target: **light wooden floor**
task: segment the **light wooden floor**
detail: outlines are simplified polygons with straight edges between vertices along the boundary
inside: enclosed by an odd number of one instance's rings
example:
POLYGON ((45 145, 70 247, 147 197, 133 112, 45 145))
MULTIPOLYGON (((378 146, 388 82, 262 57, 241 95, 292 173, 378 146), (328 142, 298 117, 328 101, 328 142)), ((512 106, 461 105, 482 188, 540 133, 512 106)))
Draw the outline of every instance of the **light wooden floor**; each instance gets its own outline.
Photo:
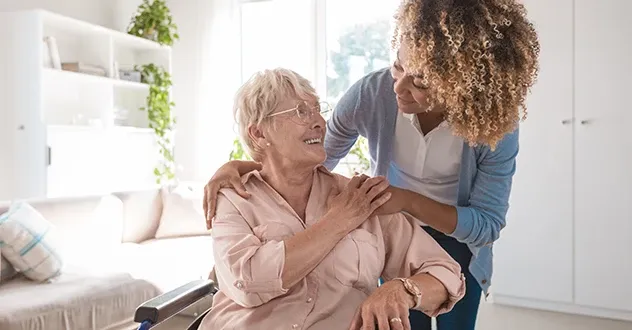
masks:
MULTIPOLYGON (((502 306, 483 301, 481 304, 477 324, 477 329, 484 330, 557 330, 632 330, 632 323, 574 315, 502 306)), ((193 319, 189 317, 174 317, 158 327, 153 328, 157 330, 177 330, 186 329, 186 327, 193 319)))

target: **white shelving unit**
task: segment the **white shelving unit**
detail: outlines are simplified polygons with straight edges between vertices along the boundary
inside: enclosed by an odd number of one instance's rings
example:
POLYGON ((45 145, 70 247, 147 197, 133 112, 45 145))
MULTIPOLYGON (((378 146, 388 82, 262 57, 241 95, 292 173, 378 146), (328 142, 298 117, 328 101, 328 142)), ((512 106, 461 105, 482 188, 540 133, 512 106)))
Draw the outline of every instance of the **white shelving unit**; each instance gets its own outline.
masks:
POLYGON ((153 170, 160 157, 153 131, 148 128, 147 114, 139 109, 145 105, 150 85, 117 79, 116 68, 130 69, 137 65, 155 63, 171 73, 171 49, 145 39, 43 10, 0 13, 0 38, 3 42, 0 60, 0 200, 22 198, 69 196, 148 188, 156 185, 153 170), (45 64, 48 52, 44 42, 45 37, 53 37, 56 43, 61 63, 79 63, 102 67, 106 73, 105 77, 53 68, 45 64), (127 113, 122 119, 120 113, 127 113))

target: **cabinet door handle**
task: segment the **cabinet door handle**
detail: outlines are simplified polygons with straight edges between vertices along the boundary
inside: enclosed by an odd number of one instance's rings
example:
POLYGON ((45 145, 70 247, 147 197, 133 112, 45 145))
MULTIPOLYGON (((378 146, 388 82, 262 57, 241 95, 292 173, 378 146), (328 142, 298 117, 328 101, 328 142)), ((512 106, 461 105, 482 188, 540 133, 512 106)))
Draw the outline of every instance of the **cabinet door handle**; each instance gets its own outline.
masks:
POLYGON ((579 122, 583 125, 589 124, 593 121, 589 120, 582 120, 579 122))
POLYGON ((47 146, 47 164, 49 167, 52 163, 52 148, 49 146, 47 146))
POLYGON ((565 119, 560 122, 564 125, 566 125, 570 124, 574 121, 571 119, 565 119))

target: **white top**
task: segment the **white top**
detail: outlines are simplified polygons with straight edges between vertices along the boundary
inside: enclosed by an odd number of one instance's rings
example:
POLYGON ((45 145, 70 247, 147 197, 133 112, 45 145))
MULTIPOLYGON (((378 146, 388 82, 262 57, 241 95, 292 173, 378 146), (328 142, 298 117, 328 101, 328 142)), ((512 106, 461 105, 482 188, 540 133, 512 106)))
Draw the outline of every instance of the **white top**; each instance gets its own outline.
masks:
POLYGON ((445 121, 440 124, 425 136, 422 131, 417 116, 413 114, 404 114, 400 112, 397 118, 395 134, 393 145, 393 156, 389 170, 388 177, 392 185, 419 193, 434 200, 445 204, 456 205, 462 151, 464 140, 454 135, 445 121))

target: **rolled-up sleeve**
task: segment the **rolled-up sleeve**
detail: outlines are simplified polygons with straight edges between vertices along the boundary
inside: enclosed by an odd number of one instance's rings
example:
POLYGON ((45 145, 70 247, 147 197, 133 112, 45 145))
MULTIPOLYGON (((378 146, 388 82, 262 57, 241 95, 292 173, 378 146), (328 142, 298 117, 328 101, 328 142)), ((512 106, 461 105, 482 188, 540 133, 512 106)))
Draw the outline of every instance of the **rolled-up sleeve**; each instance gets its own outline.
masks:
POLYGON ((401 214, 395 214, 382 218, 386 257, 382 278, 387 281, 398 277, 410 277, 414 275, 425 273, 431 275, 443 284, 448 293, 448 300, 436 311, 422 311, 432 317, 451 311, 454 306, 465 294, 465 281, 459 264, 426 232, 417 224, 415 219, 409 216, 401 214))
POLYGON ((282 274, 285 258, 285 246, 283 240, 270 240, 264 243, 254 234, 246 221, 239 213, 233 204, 223 194, 218 195, 217 213, 212 230, 213 246, 213 252, 215 260, 215 271, 220 289, 231 299, 240 306, 247 308, 253 308, 261 305, 287 292, 282 286, 282 274))

